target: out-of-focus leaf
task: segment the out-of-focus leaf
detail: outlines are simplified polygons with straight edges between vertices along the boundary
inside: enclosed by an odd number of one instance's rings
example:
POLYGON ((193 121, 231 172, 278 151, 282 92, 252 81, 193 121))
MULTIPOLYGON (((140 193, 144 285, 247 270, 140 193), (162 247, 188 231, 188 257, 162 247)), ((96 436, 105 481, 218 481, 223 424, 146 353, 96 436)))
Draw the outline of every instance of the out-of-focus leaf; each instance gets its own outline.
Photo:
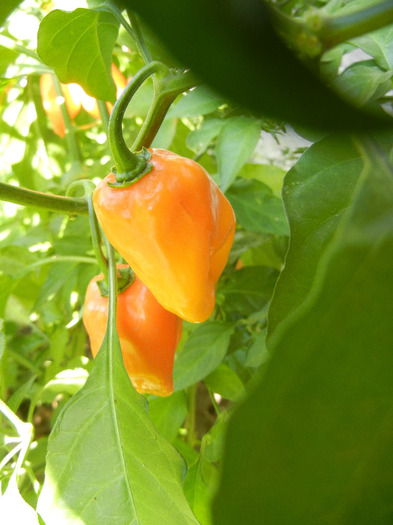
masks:
POLYGON ((378 66, 384 70, 388 71, 393 69, 393 28, 391 24, 390 26, 352 40, 354 44, 373 57, 378 66))
POLYGON ((209 145, 218 135, 221 129, 225 123, 225 120, 221 119, 214 118, 212 119, 204 120, 201 125, 201 127, 193 131, 191 131, 187 137, 187 146, 194 151, 197 152, 205 151, 209 145))
POLYGON ((221 322, 215 321, 200 324, 191 334, 185 343, 180 353, 176 354, 173 373, 174 385, 175 390, 181 390, 196 383, 205 377, 215 369, 223 359, 227 351, 233 327, 221 322))
POLYGON ((22 0, 6 0, 8 1, 1 2, 0 5, 0 27, 3 26, 3 25, 7 18, 17 6, 21 3, 22 3, 22 0))
POLYGON ((360 106, 383 95, 391 89, 391 79, 393 75, 393 71, 383 71, 372 61, 368 61, 353 64, 349 67, 340 75, 336 78, 332 84, 340 89, 344 96, 353 101, 360 106))
POLYGON ((223 295, 225 300, 225 308, 229 311, 238 312, 247 315, 260 310, 266 305, 271 297, 276 280, 278 276, 278 272, 268 267, 259 266, 239 268, 229 279, 219 284, 219 293, 223 295))
POLYGON ((0 319, 0 362, 1 364, 1 360, 4 353, 5 347, 5 337, 3 331, 3 326, 4 322, 3 319, 0 319))
POLYGON ((233 417, 229 425, 221 487, 213 508, 214 517, 222 525, 245 523, 252 525, 266 524, 295 525, 322 523, 347 524, 390 523, 393 513, 391 494, 393 460, 391 452, 393 389, 391 374, 393 367, 393 333, 390 313, 393 309, 393 168, 385 151, 390 151, 377 138, 355 139, 361 157, 348 138, 340 137, 312 146, 302 159, 303 171, 299 165, 287 176, 284 192, 293 238, 287 257, 287 263, 274 295, 276 322, 268 347, 271 355, 260 385, 251 397, 233 417), (247 478, 247 484, 238 481, 247 478))
POLYGON ((51 11, 41 22, 38 33, 38 54, 45 63, 53 68, 61 82, 66 83, 75 82, 80 84, 88 94, 98 99, 114 102, 116 98, 116 89, 111 74, 112 52, 118 33, 119 24, 114 15, 107 11, 98 9, 94 10, 80 8, 70 12, 55 10, 51 11))
POLYGON ((244 384, 234 370, 224 363, 221 363, 214 371, 205 378, 205 384, 215 393, 219 394, 224 398, 232 401, 239 400, 245 393, 244 384))
POLYGON ((379 122, 370 115, 360 112, 346 103, 330 90, 296 59, 276 34, 270 22, 266 6, 259 0, 248 0, 241 2, 214 1, 205 0, 182 2, 167 0, 164 9, 161 0, 126 0, 126 4, 139 13, 167 46, 171 53, 216 91, 225 97, 251 109, 257 115, 270 116, 293 123, 323 129, 367 129, 379 122))
POLYGON ((149 415, 157 429, 168 441, 173 442, 177 435, 180 427, 184 422, 187 416, 187 400, 184 392, 180 391, 181 392, 174 392, 170 397, 159 397, 149 400, 149 415))
POLYGON ((186 95, 181 98, 178 103, 172 106, 168 113, 169 118, 195 117, 208 114, 214 111, 226 101, 224 99, 216 94, 210 89, 205 86, 198 86, 186 95))
POLYGON ((260 125, 258 121, 245 117, 233 117, 226 121, 219 134, 215 151, 218 166, 219 184, 222 191, 226 191, 232 183, 241 169, 250 158, 254 151, 260 136, 260 125))
POLYGON ((234 209, 236 217, 238 223, 247 230, 259 233, 282 235, 289 235, 288 225, 281 199, 273 194, 272 190, 263 183, 256 180, 248 180, 244 179, 236 181, 228 191, 227 196, 234 209))

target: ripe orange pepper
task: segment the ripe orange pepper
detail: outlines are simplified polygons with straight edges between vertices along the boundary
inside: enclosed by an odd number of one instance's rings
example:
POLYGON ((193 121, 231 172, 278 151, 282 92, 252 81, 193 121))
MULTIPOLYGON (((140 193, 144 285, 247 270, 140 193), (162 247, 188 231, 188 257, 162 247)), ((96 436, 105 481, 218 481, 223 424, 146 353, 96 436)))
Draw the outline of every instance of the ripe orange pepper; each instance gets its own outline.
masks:
MULTIPOLYGON (((117 327, 124 365, 136 390, 141 393, 149 393, 161 396, 169 396, 173 391, 173 382, 172 375, 174 355, 182 333, 182 320, 162 307, 139 279, 136 276, 134 281, 128 288, 118 295, 117 302, 117 327)), ((88 285, 85 298, 83 317, 83 321, 90 340, 93 357, 97 355, 105 335, 109 304, 109 298, 102 296, 96 283, 104 278, 102 274, 93 278, 88 285)), ((126 265, 117 265, 118 269, 126 265)))
POLYGON ((115 182, 115 174, 109 174, 96 188, 93 195, 93 204, 98 219, 108 239, 127 262, 164 308, 190 322, 202 322, 209 318, 215 306, 215 286, 226 264, 234 238, 236 223, 234 212, 229 202, 204 169, 196 162, 162 149, 150 149, 153 169, 138 181, 127 187, 109 187, 108 182, 115 182))

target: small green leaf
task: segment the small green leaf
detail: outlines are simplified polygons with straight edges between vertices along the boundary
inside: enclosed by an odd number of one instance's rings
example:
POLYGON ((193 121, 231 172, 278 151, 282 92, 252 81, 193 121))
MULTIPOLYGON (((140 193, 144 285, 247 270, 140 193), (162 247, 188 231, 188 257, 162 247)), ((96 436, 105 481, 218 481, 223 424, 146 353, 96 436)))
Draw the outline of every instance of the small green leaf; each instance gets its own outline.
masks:
POLYGON ((274 195, 280 198, 281 196, 281 191, 285 174, 285 170, 277 166, 266 164, 261 164, 247 164, 244 166, 239 174, 242 178, 249 179, 254 179, 259 181, 267 185, 273 191, 274 195))
POLYGON ((274 286, 278 276, 278 272, 271 268, 263 266, 251 266, 239 269, 227 280, 220 283, 219 293, 224 295, 225 303, 225 309, 229 311, 242 313, 244 315, 248 315, 263 308, 269 301, 273 292, 274 286))
POLYGON ((393 28, 391 24, 389 26, 357 38, 352 41, 356 46, 360 48, 368 54, 371 55, 379 67, 385 70, 393 70, 393 28))
POLYGON ((194 151, 198 153, 205 151, 209 145, 218 135, 221 129, 225 123, 225 120, 221 119, 214 119, 203 120, 200 128, 190 132, 186 140, 187 146, 194 151))
POLYGON ((244 179, 236 181, 228 191, 227 196, 233 207, 237 218, 237 222, 247 230, 259 233, 282 235, 289 235, 288 224, 281 199, 274 195, 271 189, 263 183, 256 180, 248 180, 244 179))
POLYGON ((222 191, 226 191, 232 183, 236 176, 252 155, 258 142, 260 135, 260 126, 259 122, 253 119, 245 117, 234 117, 227 120, 221 130, 217 140, 216 151, 219 178, 222 191))
POLYGON ((201 115, 205 115, 217 110, 221 105, 225 103, 224 99, 215 94, 212 90, 205 86, 198 86, 183 97, 169 110, 168 115, 171 118, 196 117, 201 115))
POLYGON ((116 88, 111 76, 112 53, 115 42, 117 38, 119 25, 117 19, 110 12, 102 10, 92 10, 80 8, 72 12, 53 10, 41 22, 38 33, 38 54, 45 63, 53 68, 61 82, 66 83, 75 82, 80 84, 89 95, 101 100, 114 102, 116 98, 116 88))
POLYGON ((187 416, 187 400, 184 391, 180 391, 178 392, 174 392, 170 397, 159 397, 149 400, 149 414, 150 418, 158 430, 168 441, 173 442, 177 435, 180 427, 184 422, 187 416))
POLYGON ((221 363, 215 370, 204 379, 204 381, 209 388, 215 393, 219 394, 224 398, 232 401, 239 400, 245 393, 245 389, 243 383, 234 370, 224 363, 221 363))
POLYGON ((391 89, 392 70, 386 71, 381 69, 372 61, 354 63, 333 81, 332 86, 340 90, 343 96, 353 101, 360 106, 383 95, 391 89))
POLYGON ((173 374, 174 384, 175 390, 181 390, 196 383, 205 377, 215 369, 223 359, 227 351, 233 327, 217 321, 202 323, 193 331, 185 343, 180 353, 176 355, 173 374))
POLYGON ((261 333, 257 333, 254 340, 247 353, 247 357, 245 362, 245 366, 253 368, 257 368, 267 361, 268 357, 269 357, 266 346, 266 328, 261 333))

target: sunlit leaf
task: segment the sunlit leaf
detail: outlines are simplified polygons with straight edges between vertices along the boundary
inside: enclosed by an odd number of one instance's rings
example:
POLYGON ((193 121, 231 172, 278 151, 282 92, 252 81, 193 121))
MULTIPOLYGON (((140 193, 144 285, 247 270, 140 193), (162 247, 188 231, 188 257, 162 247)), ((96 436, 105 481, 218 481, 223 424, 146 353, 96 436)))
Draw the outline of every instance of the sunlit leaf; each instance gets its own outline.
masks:
POLYGON ((38 33, 38 53, 43 61, 53 68, 61 82, 66 83, 75 82, 80 84, 88 94, 98 99, 114 102, 116 98, 116 88, 111 76, 112 52, 118 33, 118 22, 112 13, 104 10, 92 10, 80 8, 70 12, 55 10, 51 11, 42 21, 38 33))
POLYGON ((188 525, 197 523, 185 499, 182 489, 182 478, 185 472, 182 458, 157 431, 149 419, 146 400, 134 390, 121 361, 119 343, 117 337, 112 340, 106 336, 86 385, 72 398, 58 418, 49 439, 45 481, 37 509, 47 525, 76 524, 83 517, 83 525, 111 524, 115 523, 151 524, 162 522, 188 525))

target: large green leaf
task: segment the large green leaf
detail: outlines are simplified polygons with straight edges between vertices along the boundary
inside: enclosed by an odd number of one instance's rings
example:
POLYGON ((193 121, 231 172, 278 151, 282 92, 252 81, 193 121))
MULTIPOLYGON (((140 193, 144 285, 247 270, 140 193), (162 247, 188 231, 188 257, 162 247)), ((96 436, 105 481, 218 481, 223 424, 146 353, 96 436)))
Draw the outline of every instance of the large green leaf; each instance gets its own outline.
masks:
POLYGON ((260 385, 253 395, 234 416, 229 428, 221 487, 214 505, 215 523, 222 525, 245 523, 252 525, 370 524, 387 524, 392 522, 393 458, 392 452, 393 366, 393 336, 391 314, 393 309, 393 169, 380 143, 370 139, 357 140, 363 166, 350 139, 341 136, 338 140, 328 139, 310 149, 285 181, 284 194, 293 237, 287 257, 287 263, 275 292, 274 301, 276 320, 269 346, 271 357, 260 385))
POLYGON ((260 115, 273 117, 318 128, 343 129, 355 129, 372 126, 373 118, 360 113, 335 95, 293 55, 275 33, 268 17, 267 9, 261 0, 248 0, 240 2, 228 2, 224 0, 192 0, 185 2, 174 0, 143 0, 125 0, 126 4, 139 13, 171 51, 185 66, 189 67, 217 92, 260 115))
POLYGON ((61 82, 66 83, 73 82, 80 83, 87 93, 98 99, 115 102, 116 96, 116 88, 111 76, 112 52, 118 33, 119 23, 112 13, 104 10, 92 10, 80 8, 72 12, 53 10, 41 22, 38 33, 38 54, 45 63, 53 68, 61 82))
POLYGON ((95 365, 84 387, 72 398, 58 418, 49 439, 45 481, 37 509, 47 525, 60 525, 80 523, 87 525, 103 525, 115 523, 121 525, 155 525, 159 523, 172 523, 188 525, 197 525, 197 521, 191 512, 182 490, 182 479, 185 473, 185 464, 179 454, 157 431, 149 419, 146 400, 133 389, 121 360, 119 343, 117 337, 111 338, 107 335, 95 361, 95 365))

